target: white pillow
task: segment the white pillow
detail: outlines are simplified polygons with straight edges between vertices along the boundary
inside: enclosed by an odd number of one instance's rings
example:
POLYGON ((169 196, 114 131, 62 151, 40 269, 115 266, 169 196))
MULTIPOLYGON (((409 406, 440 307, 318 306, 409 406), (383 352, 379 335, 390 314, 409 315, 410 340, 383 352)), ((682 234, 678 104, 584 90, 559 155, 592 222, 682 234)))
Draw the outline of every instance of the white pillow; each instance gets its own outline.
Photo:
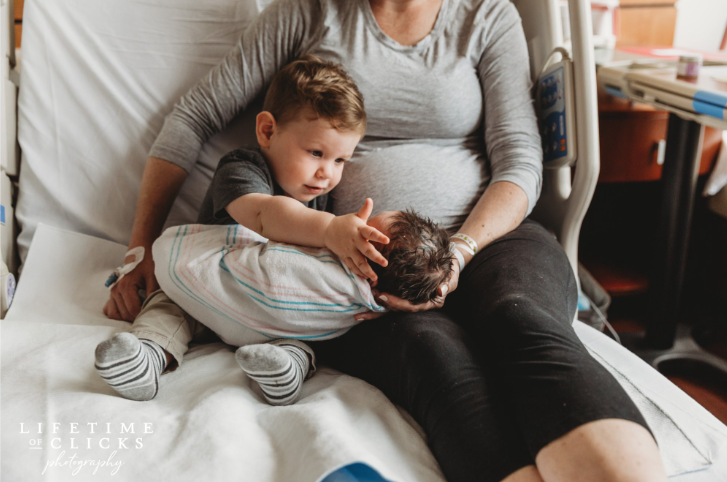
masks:
MULTIPOLYGON (((23 59, 19 106, 19 140, 22 150, 19 199, 16 213, 20 224, 19 251, 23 261, 38 222, 127 244, 130 236, 142 174, 149 150, 175 102, 198 80, 220 61, 259 12, 262 6, 253 0, 149 0, 141 3, 119 0, 26 0, 24 14, 23 59)), ((245 144, 255 145, 254 116, 260 104, 253 106, 205 146, 170 215, 167 225, 194 222, 203 196, 219 159, 228 151, 245 144)))

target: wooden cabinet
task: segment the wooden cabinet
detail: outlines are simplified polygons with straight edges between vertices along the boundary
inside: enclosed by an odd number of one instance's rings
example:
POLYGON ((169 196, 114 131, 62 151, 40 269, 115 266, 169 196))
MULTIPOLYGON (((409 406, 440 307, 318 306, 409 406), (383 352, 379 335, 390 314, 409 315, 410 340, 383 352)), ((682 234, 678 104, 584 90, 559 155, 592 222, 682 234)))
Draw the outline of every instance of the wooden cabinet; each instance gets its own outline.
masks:
MULTIPOLYGON (((599 92, 599 122, 601 167, 599 177, 600 183, 655 181, 661 178, 662 165, 658 162, 659 142, 664 143, 667 135, 668 112, 659 110, 645 104, 635 103, 599 92)), ((707 174, 712 168, 721 143, 721 131, 707 127, 705 133, 699 175, 707 174)))
MULTIPOLYGON (((601 166, 599 183, 582 228, 579 258, 603 287, 613 295, 626 295, 646 292, 648 284, 648 273, 654 250, 661 195, 660 182, 662 167, 657 161, 660 142, 666 141, 669 114, 644 104, 630 102, 598 91, 601 166)), ((616 46, 671 46, 673 42, 677 11, 674 0, 621 0, 619 12, 619 34, 616 46)), ((701 178, 697 189, 700 193, 707 173, 712 169, 721 141, 721 132, 706 127, 699 171, 701 178)), ((704 201, 698 193, 696 201, 692 235, 700 230, 700 213, 705 211, 704 201)))
POLYGON ((21 20, 22 20, 24 3, 24 0, 14 0, 14 17, 16 21, 21 20))
POLYGON ((666 45, 671 46, 673 42, 677 15, 677 10, 675 6, 676 0, 621 0, 619 12, 620 31, 617 40, 616 46, 666 45))
POLYGON ((15 48, 20 48, 21 46, 22 26, 20 23, 16 23, 14 27, 15 29, 15 48))
POLYGON ((15 32, 15 47, 19 49, 21 45, 22 27, 22 20, 23 14, 24 0, 14 0, 14 16, 15 26, 14 24, 15 32))
MULTIPOLYGON (((582 263, 612 296, 644 293, 648 286, 648 272, 656 243, 657 221, 660 207, 661 187, 659 181, 663 168, 657 161, 658 142, 666 140, 669 114, 644 104, 634 103, 599 92, 599 122, 601 163, 598 187, 583 223, 579 256, 582 263)), ((704 201, 699 194, 707 174, 713 167, 721 142, 721 131, 706 127, 699 171, 700 176, 693 227, 693 240, 702 228, 699 213, 705 211, 704 201)))

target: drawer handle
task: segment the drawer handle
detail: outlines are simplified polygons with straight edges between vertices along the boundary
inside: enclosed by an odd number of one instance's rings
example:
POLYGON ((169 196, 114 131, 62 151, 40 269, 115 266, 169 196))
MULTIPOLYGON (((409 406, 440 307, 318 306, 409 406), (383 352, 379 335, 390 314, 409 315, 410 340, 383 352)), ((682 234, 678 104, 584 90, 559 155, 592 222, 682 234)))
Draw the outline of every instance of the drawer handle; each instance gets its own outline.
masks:
POLYGON ((656 161, 659 166, 661 166, 664 164, 666 145, 666 140, 660 140, 653 145, 656 151, 656 161))

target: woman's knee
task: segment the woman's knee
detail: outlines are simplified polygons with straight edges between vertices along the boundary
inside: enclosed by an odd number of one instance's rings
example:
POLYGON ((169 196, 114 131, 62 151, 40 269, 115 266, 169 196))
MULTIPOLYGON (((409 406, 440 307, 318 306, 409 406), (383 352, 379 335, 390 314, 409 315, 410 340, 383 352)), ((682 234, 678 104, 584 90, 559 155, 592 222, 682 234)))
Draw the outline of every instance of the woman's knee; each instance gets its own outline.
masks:
POLYGON ((389 320, 382 334, 386 339, 382 346, 387 355, 388 376, 395 377, 397 402, 413 411, 418 411, 422 415, 435 405, 442 408, 453 403, 451 399, 463 396, 458 392, 465 386, 482 388, 477 384, 484 383, 482 370, 477 348, 464 328, 439 311, 419 313, 401 313, 389 320))
POLYGON ((589 474, 587 479, 596 481, 641 482, 666 482, 667 478, 658 448, 652 435, 643 425, 626 420, 614 419, 602 419, 579 426, 541 449, 536 457, 537 466, 543 475, 549 478, 565 480, 583 480, 584 474, 589 474))
POLYGON ((472 347, 468 344, 465 330, 442 312, 433 311, 420 313, 390 313, 383 317, 359 324, 342 337, 313 344, 313 348, 320 356, 322 362, 351 375, 361 378, 386 391, 388 395, 404 405, 406 401, 397 399, 405 396, 409 386, 424 377, 431 381, 437 378, 447 379, 456 366, 472 362, 472 347))
POLYGON ((503 236, 481 250, 466 267, 461 276, 460 281, 466 287, 473 286, 477 289, 486 286, 491 293, 504 295, 516 291, 532 293, 561 291, 565 295, 575 294, 577 298, 577 292, 568 289, 574 284, 575 276, 566 253, 556 239, 539 224, 527 220, 517 228, 503 236))
POLYGON ((513 420, 506 401, 501 395, 502 390, 491 384, 497 383, 492 367, 483 366, 479 348, 462 326, 438 312, 413 314, 402 314, 389 324, 389 332, 399 348, 400 360, 411 368, 400 382, 399 392, 404 399, 399 401, 424 428, 432 448, 449 480, 477 480, 489 473, 490 480, 499 480, 507 474, 533 462, 518 431, 513 428, 513 420))
POLYGON ((570 327, 577 308, 577 284, 567 256, 560 245, 542 242, 539 238, 519 238, 515 237, 489 251, 489 246, 475 257, 463 272, 458 289, 450 296, 458 317, 468 326, 484 323, 491 325, 507 320, 517 323, 504 328, 517 328, 519 324, 556 323, 570 327))
POLYGON ((515 366, 527 367, 532 362, 543 362, 537 365, 542 368, 544 362, 553 360, 570 366, 577 365, 582 356, 589 356, 579 340, 568 320, 561 320, 562 314, 555 313, 525 297, 509 296, 498 301, 487 314, 470 328, 473 337, 478 343, 485 363, 493 363, 501 368, 515 366))

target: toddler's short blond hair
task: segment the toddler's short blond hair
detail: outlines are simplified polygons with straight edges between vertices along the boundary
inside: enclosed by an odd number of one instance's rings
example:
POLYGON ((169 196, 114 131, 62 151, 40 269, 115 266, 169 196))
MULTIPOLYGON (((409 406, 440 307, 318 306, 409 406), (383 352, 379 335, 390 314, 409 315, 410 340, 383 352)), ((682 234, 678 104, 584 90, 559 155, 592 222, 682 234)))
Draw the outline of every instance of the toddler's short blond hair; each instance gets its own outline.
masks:
POLYGON ((346 72, 340 64, 325 61, 314 55, 308 54, 287 65, 276 74, 269 88, 264 101, 263 110, 270 112, 280 126, 297 117, 307 107, 319 118, 326 119, 338 130, 359 133, 362 137, 366 130, 366 115, 364 107, 363 97, 354 81, 346 72))

